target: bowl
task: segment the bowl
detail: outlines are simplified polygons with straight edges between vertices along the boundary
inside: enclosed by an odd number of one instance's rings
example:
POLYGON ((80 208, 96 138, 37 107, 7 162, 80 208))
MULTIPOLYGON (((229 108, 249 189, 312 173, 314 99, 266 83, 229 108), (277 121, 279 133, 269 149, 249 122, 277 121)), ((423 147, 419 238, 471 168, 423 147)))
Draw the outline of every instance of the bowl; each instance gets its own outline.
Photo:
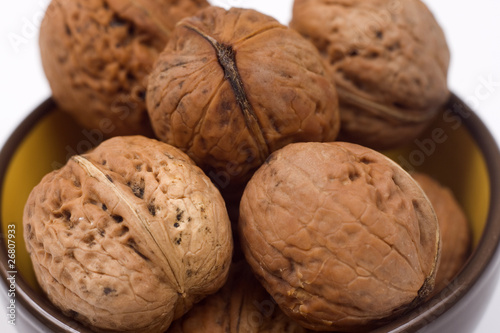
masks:
MULTIPOLYGON (((429 174, 451 189, 467 215, 473 234, 473 250, 467 262, 453 281, 443 290, 425 303, 374 332, 471 332, 478 322, 488 303, 493 289, 498 281, 500 264, 500 199, 500 153, 493 138, 479 118, 457 96, 453 94, 432 125, 414 142, 401 149, 383 152, 409 171, 420 171, 429 174)), ((105 131, 81 129, 68 115, 58 110, 52 99, 48 99, 32 112, 13 133, 0 153, 0 224, 4 237, 0 237, 0 271, 3 282, 9 290, 10 280, 6 277, 15 276, 16 300, 46 327, 42 329, 63 332, 92 332, 89 328, 64 315, 47 300, 37 283, 24 242, 22 220, 24 205, 30 192, 45 174, 62 166, 71 155, 83 153, 103 141, 105 131)))

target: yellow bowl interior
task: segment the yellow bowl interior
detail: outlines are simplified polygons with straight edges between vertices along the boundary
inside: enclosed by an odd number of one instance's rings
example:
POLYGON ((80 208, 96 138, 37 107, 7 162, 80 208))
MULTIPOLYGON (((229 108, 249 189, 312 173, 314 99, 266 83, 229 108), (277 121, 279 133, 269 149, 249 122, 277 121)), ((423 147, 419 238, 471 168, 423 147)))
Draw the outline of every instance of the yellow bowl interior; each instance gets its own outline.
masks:
POLYGON ((54 110, 43 117, 25 137, 15 152, 9 164, 4 180, 2 191, 2 210, 1 214, 2 222, 2 230, 6 235, 8 226, 14 223, 16 231, 16 267, 28 284, 35 289, 39 288, 35 277, 30 258, 25 246, 22 223, 24 206, 33 187, 39 183, 44 175, 64 165, 70 154, 90 148, 89 142, 85 137, 81 129, 69 116, 62 112, 54 110))
MULTIPOLYGON (((460 118, 444 111, 421 137, 412 144, 402 149, 386 152, 388 156, 408 169, 424 172, 434 177, 452 190, 467 215, 473 232, 475 245, 478 243, 486 222, 490 200, 489 178, 484 156, 460 118)), ((57 110, 53 110, 44 116, 26 136, 17 149, 9 164, 2 190, 2 210, 1 214, 3 231, 5 235, 9 224, 16 224, 16 265, 19 272, 31 287, 38 288, 28 253, 25 248, 22 223, 24 205, 33 187, 38 184, 44 175, 63 165, 71 154, 82 153, 100 138, 90 135, 73 122, 67 115, 57 110)))
POLYGON ((426 173, 436 179, 443 185, 450 188, 459 203, 467 216, 473 235, 473 246, 477 245, 484 229, 487 220, 491 196, 490 180, 485 159, 481 150, 463 123, 462 119, 445 111, 439 115, 431 126, 417 139, 411 144, 401 149, 386 152, 386 155, 395 161, 408 171, 414 171, 426 173))

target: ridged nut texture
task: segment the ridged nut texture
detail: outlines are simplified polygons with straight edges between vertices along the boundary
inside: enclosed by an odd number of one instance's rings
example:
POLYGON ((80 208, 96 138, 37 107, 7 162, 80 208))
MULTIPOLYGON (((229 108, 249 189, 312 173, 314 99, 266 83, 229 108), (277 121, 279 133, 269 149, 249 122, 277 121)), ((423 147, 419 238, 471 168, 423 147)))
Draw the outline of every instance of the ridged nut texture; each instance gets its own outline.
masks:
POLYGON ((453 193, 450 189, 442 185, 435 179, 428 175, 421 173, 413 173, 412 176, 418 183, 424 191, 432 204, 439 222, 441 237, 441 258, 435 281, 435 285, 434 294, 447 287, 453 279, 461 270, 468 258, 471 251, 472 243, 472 232, 465 214, 453 193))
POLYGON ((336 91, 318 52, 312 44, 297 33, 270 17, 253 10, 233 8, 228 11, 217 7, 210 7, 201 11, 198 15, 182 20, 177 26, 167 46, 157 61, 149 81, 147 97, 148 110, 156 136, 163 141, 182 149, 223 188, 230 184, 243 183, 264 161, 271 152, 295 141, 331 141, 336 138, 339 127, 338 101, 336 91))
POLYGON ((447 75, 450 58, 450 54, 443 31, 428 8, 419 0, 295 0, 291 26, 313 42, 318 48, 329 66, 338 90, 341 113, 341 132, 338 140, 353 142, 376 149, 387 149, 402 145, 414 139, 426 128, 449 97, 447 85, 447 75))
POLYGON ((231 267, 228 281, 220 291, 213 295, 209 296, 199 303, 183 317, 173 323, 167 333, 197 333, 201 332, 220 333, 303 333, 310 332, 294 322, 283 313, 271 297, 255 278, 247 264, 243 262, 237 262, 231 267))
POLYGON ((367 331, 391 319, 425 299, 432 290, 440 252, 438 223, 430 202, 412 177, 387 157, 370 149, 355 144, 337 142, 333 143, 300 143, 292 144, 272 154, 268 160, 254 175, 245 189, 240 208, 239 231, 244 254, 255 274, 283 311, 304 327, 315 330, 347 332, 367 331))
POLYGON ((193 304, 222 287, 226 280, 231 260, 232 240, 230 224, 222 197, 210 180, 184 153, 165 143, 139 136, 117 137, 106 141, 89 153, 72 157, 63 168, 49 173, 31 192, 24 211, 24 233, 27 246, 39 284, 52 303, 68 315, 90 326, 95 330, 114 330, 124 332, 164 332, 173 320, 187 312, 193 304))
POLYGON ((41 24, 39 42, 43 67, 55 100, 62 109, 72 115, 85 128, 98 130, 107 136, 140 134, 152 136, 153 134, 146 108, 145 98, 148 75, 160 51, 164 48, 175 25, 182 18, 193 15, 202 8, 208 6, 208 2, 203 0, 52 0, 41 24))

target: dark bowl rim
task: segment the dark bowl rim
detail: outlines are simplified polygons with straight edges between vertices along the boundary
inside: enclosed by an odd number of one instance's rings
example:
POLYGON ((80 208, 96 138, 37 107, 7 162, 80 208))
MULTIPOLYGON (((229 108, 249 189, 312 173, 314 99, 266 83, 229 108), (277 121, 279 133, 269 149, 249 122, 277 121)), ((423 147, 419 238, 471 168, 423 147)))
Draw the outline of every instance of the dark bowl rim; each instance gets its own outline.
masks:
MULTIPOLYGON (((45 325, 56 332, 69 332, 73 333, 84 332, 93 332, 87 328, 84 328, 81 324, 64 315, 51 304, 47 301, 42 300, 41 304, 35 300, 36 295, 36 291, 32 289, 24 279, 16 275, 15 283, 16 287, 15 293, 16 301, 19 298, 21 304, 28 312, 45 325)), ((56 104, 52 98, 48 98, 39 105, 21 122, 11 134, 0 151, 0 213, 2 210, 2 191, 7 170, 11 160, 17 150, 24 140, 27 134, 30 133, 37 123, 56 108, 56 104)), ((0 237, 0 274, 5 287, 9 289, 7 285, 7 277, 9 270, 6 263, 8 259, 6 249, 5 237, 0 237)), ((0 227, 4 223, 0 214, 0 227)), ((0 229, 0 234, 4 233, 0 229)))
POLYGON ((430 324, 451 309, 465 297, 473 287, 479 284, 479 280, 484 279, 487 274, 497 268, 500 261, 500 205, 494 205, 500 198, 500 151, 496 141, 484 123, 467 104, 454 94, 451 94, 445 108, 461 119, 461 124, 465 126, 484 157, 489 179, 490 191, 490 200, 486 222, 482 234, 476 247, 468 259, 462 270, 451 283, 451 287, 446 288, 426 302, 404 315, 372 332, 375 333, 389 332, 393 333, 415 332, 430 324))
MULTIPOLYGON (((490 198, 488 216, 480 241, 462 271, 451 284, 457 288, 446 288, 427 302, 375 331, 379 332, 413 332, 431 323, 461 300, 487 271, 491 271, 500 259, 500 205, 493 204, 500 198, 500 153, 497 143, 488 129, 479 117, 456 95, 452 93, 446 108, 459 117, 484 156, 487 168, 490 184, 490 198)), ((88 328, 62 314, 46 300, 41 300, 42 304, 36 301, 36 293, 19 275, 16 279, 16 299, 18 295, 23 307, 50 329, 63 332, 91 332, 88 328)), ((0 190, 2 189, 8 166, 14 154, 26 136, 40 120, 56 108, 56 104, 52 98, 48 98, 43 102, 24 119, 11 134, 0 151, 0 190)), ((7 288, 7 278, 8 274, 6 244, 4 237, 0 237, 0 262, 0 273, 2 281, 7 288)), ((0 193, 0 213, 2 209, 1 191, 0 193)), ((0 225, 4 224, 0 215, 0 225)))

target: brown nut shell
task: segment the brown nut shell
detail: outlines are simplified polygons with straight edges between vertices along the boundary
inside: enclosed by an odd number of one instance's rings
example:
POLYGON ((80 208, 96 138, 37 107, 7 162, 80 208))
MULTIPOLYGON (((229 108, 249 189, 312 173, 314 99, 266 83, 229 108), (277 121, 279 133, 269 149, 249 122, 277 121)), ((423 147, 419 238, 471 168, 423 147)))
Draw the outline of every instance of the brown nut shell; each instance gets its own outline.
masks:
POLYGON ((368 330, 412 307, 425 298, 432 289, 439 256, 439 231, 437 219, 430 203, 416 182, 399 166, 384 156, 370 149, 350 143, 300 143, 292 144, 272 154, 267 161, 254 175, 245 189, 240 208, 240 239, 246 259, 264 286, 285 313, 305 327, 315 330, 355 332, 368 330))
POLYGON ((66 314, 98 330, 114 330, 126 332, 162 332, 168 328, 171 322, 189 310, 193 304, 209 294, 216 292, 225 282, 231 261, 232 241, 230 224, 222 197, 210 180, 185 154, 173 147, 158 141, 139 136, 131 137, 117 137, 106 141, 88 154, 72 157, 64 167, 47 175, 33 190, 26 204, 24 214, 24 235, 38 281, 50 300, 66 314))
POLYGON ((153 135, 146 109, 145 98, 148 75, 159 53, 165 46, 172 30, 180 19, 194 14, 200 9, 208 5, 207 0, 187 0, 173 1, 151 0, 54 0, 50 3, 40 28, 40 47, 42 63, 55 100, 62 109, 76 118, 84 127, 98 130, 107 136, 136 134, 153 135))
POLYGON ((329 64, 339 95, 342 122, 341 127, 340 140, 353 142, 377 149, 387 149, 402 145, 416 138, 426 127, 449 97, 447 85, 447 74, 450 58, 450 54, 443 31, 428 8, 419 0, 295 0, 291 26, 314 43, 329 64))
POLYGON ((255 278, 247 264, 243 262, 238 262, 231 267, 228 280, 222 289, 214 295, 209 296, 199 303, 184 316, 172 324, 167 333, 197 333, 201 332, 220 333, 273 333, 277 332, 296 333, 304 333, 309 332, 293 321, 285 315, 271 297, 255 278))
POLYGON ((297 33, 270 17, 253 10, 233 8, 228 11, 214 6, 202 10, 198 15, 180 21, 166 48, 160 56, 151 75, 148 86, 147 103, 154 130, 158 138, 183 150, 222 188, 232 183, 243 183, 264 161, 271 152, 295 141, 331 141, 336 138, 339 127, 338 102, 335 89, 315 47, 297 33))
POLYGON ((439 267, 436 275, 434 293, 438 292, 445 288, 459 272, 465 263, 470 253, 472 240, 471 230, 466 217, 462 209, 450 189, 443 186, 436 180, 428 175, 421 173, 413 173, 412 176, 419 184, 426 194, 434 208, 439 224, 441 236, 441 258, 439 267))

